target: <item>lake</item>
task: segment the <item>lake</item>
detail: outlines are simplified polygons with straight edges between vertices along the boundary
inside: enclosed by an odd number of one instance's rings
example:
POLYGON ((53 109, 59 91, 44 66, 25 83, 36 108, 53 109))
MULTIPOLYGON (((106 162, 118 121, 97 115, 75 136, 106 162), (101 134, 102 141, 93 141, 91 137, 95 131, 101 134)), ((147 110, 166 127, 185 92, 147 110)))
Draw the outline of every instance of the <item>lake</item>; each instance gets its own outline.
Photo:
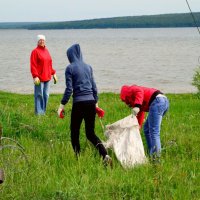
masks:
POLYGON ((66 67, 69 63, 66 56, 66 51, 73 43, 79 43, 81 47, 84 61, 93 67, 94 75, 99 92, 119 92, 122 85, 127 84, 134 84, 157 88, 166 93, 175 93, 196 92, 196 88, 191 84, 195 68, 199 65, 200 47, 200 38, 198 32, 195 28, 151 28, 147 29, 144 28, 140 29, 101 29, 79 30, 0 30, 0 86, 0 90, 21 93, 33 93, 33 84, 32 77, 30 73, 30 66, 29 61, 31 52, 36 46, 37 41, 36 38, 37 34, 44 34, 46 37, 46 45, 49 50, 53 60, 53 66, 56 70, 59 81, 55 86, 52 80, 51 89, 51 93, 63 93, 65 88, 65 79, 64 75, 66 67))

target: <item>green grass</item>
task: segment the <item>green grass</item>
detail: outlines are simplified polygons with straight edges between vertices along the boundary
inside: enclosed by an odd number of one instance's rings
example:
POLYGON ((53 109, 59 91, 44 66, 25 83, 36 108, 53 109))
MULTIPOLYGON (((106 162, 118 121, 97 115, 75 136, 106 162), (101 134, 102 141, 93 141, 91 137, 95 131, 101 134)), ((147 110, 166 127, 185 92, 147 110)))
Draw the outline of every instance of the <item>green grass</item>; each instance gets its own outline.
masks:
MULTIPOLYGON (((59 119, 56 112, 61 100, 62 95, 50 95, 47 112, 45 116, 34 116, 34 108, 33 95, 24 95, 0 92, 0 122, 3 127, 3 135, 13 138, 20 142, 25 148, 29 163, 21 173, 17 173, 18 165, 15 169, 5 168, 6 180, 0 187, 0 199, 22 199, 40 200, 47 199, 66 200, 114 199, 112 200, 121 199, 171 199, 200 199, 200 179, 199 175, 200 169, 200 141, 199 137, 200 127, 200 98, 195 94, 168 94, 170 105, 170 110, 164 118, 162 123, 161 138, 163 149, 161 163, 158 165, 148 164, 140 166, 127 170, 123 169, 110 149, 109 152, 113 159, 114 164, 113 169, 105 168, 97 151, 86 139, 84 131, 84 127, 82 124, 80 137, 81 149, 81 155, 78 161, 74 155, 70 141, 70 122, 71 102, 65 106, 66 114, 65 119, 59 119)), ((108 93, 103 93, 99 95, 100 100, 99 104, 106 112, 103 122, 105 125, 116 121, 130 114, 130 109, 121 102, 118 94, 108 93)), ((96 119, 96 133, 101 139, 106 140, 99 121, 100 120, 96 119)), ((141 132, 144 144, 146 151, 146 144, 142 133, 141 132)))

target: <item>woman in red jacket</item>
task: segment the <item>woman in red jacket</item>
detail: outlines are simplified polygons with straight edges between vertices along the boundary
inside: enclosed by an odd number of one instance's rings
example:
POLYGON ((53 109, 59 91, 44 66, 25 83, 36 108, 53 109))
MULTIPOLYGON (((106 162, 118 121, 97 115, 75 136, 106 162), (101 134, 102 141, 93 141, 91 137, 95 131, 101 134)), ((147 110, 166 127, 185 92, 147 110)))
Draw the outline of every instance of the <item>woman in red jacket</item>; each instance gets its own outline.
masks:
POLYGON ((34 94, 35 110, 35 114, 38 115, 45 114, 47 104, 49 96, 49 89, 51 77, 53 74, 54 83, 57 83, 56 71, 53 69, 52 64, 52 59, 50 55, 48 50, 45 45, 45 36, 43 35, 38 35, 37 38, 38 41, 37 46, 32 52, 30 58, 30 66, 31 72, 35 86, 34 87, 34 94))
POLYGON ((137 116, 138 122, 141 128, 143 123, 145 115, 145 112, 149 112, 148 116, 144 125, 144 132, 147 143, 148 149, 150 155, 160 156, 161 149, 160 134, 160 130, 162 118, 165 114, 169 107, 169 103, 167 98, 162 92, 158 90, 153 88, 149 88, 141 86, 134 85, 130 86, 125 85, 121 87, 121 92, 120 96, 121 100, 131 107, 132 107, 132 111, 133 115, 137 116))

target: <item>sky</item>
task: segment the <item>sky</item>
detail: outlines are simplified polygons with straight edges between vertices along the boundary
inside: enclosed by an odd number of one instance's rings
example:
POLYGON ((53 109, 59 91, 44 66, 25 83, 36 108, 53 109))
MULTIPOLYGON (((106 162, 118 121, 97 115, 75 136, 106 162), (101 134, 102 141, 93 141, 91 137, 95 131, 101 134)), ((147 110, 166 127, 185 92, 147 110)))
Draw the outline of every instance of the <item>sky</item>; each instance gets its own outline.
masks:
MULTIPOLYGON (((5 0, 0 0, 0 22, 29 22, 62 21, 69 21, 89 19, 104 18, 110 17, 127 16, 153 15, 154 14, 179 13, 189 12, 187 5, 186 0, 69 0, 5 0)), ((193 12, 200 12, 200 0, 188 0, 188 1, 193 12)))

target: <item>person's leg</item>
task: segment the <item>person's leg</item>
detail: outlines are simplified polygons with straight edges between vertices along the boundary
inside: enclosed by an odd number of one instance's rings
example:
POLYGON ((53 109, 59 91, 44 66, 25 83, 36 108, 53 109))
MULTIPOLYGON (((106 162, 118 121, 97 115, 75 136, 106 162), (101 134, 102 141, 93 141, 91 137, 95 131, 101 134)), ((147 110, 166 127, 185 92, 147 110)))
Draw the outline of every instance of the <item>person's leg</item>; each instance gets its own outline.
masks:
POLYGON ((95 108, 95 103, 88 103, 90 104, 85 104, 84 109, 84 114, 85 126, 87 139, 98 149, 99 153, 103 158, 104 159, 107 154, 107 152, 104 146, 101 141, 96 135, 94 130, 95 128, 95 117, 96 113, 95 108))
POLYGON ((48 101, 49 95, 50 81, 46 81, 48 82, 44 82, 43 96, 44 100, 44 104, 43 107, 44 105, 43 109, 45 113, 46 111, 46 109, 48 101))
POLYGON ((34 99, 35 109, 35 113, 36 115, 40 115, 44 114, 44 110, 43 109, 44 105, 43 92, 44 84, 42 81, 39 85, 35 85, 34 88, 34 99))
POLYGON ((160 129, 162 120, 162 118, 168 108, 168 102, 166 98, 162 97, 157 97, 152 103, 149 110, 148 121, 149 119, 149 131, 152 139, 152 143, 150 152, 151 156, 152 154, 156 154, 158 156, 160 155, 161 149, 160 133, 160 129))
POLYGON ((75 103, 76 104, 73 104, 72 108, 71 119, 71 123, 70 127, 71 129, 71 141, 73 149, 77 156, 80 152, 80 144, 79 142, 80 128, 83 117, 81 105, 79 103, 75 103))
POLYGON ((148 116, 145 122, 144 127, 144 134, 145 136, 148 149, 148 153, 150 153, 152 145, 152 140, 151 135, 149 131, 149 118, 148 120, 149 116, 148 116))
POLYGON ((157 112, 153 111, 155 112, 150 111, 149 114, 149 130, 152 140, 151 146, 150 149, 150 153, 149 151, 150 155, 151 155, 155 153, 159 154, 161 151, 160 133, 160 127, 162 119, 162 115, 159 115, 157 112))

